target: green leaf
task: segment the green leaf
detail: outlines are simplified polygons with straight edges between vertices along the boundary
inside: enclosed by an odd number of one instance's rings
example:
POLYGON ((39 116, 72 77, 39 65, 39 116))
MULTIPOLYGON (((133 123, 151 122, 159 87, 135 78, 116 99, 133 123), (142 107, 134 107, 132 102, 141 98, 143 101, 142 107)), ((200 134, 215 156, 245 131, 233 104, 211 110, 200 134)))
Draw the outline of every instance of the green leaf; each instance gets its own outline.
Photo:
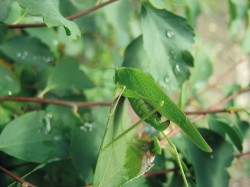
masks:
POLYGON ((56 57, 57 56, 59 55, 58 48, 59 43, 58 38, 58 36, 55 30, 50 29, 45 27, 41 28, 28 28, 24 30, 32 37, 34 37, 38 39, 44 44, 49 47, 49 48, 53 53, 56 57))
POLYGON ((250 17, 250 10, 248 10, 248 25, 246 29, 244 37, 242 38, 241 45, 242 48, 244 53, 247 54, 250 52, 249 46, 250 38, 250 19, 249 21, 250 17))
POLYGON ((81 35, 80 29, 78 27, 75 23, 64 18, 61 14, 59 10, 59 1, 57 0, 46 0, 42 1, 24 0, 17 0, 20 4, 29 14, 37 16, 42 16, 46 25, 49 27, 52 27, 63 26, 66 32, 70 39, 74 40, 81 35))
POLYGON ((35 162, 40 163, 48 161, 52 159, 61 158, 68 156, 68 150, 67 145, 62 136, 61 132, 57 129, 53 127, 53 124, 50 124, 50 114, 46 114, 42 111, 37 112, 33 112, 27 113, 17 118, 11 122, 5 127, 0 136, 0 150, 16 158, 31 162, 35 162))
POLYGON ((145 50, 143 47, 143 39, 141 34, 140 36, 133 40, 128 46, 125 51, 124 60, 123 66, 128 67, 132 67, 140 69, 146 72, 150 73, 153 68, 154 70, 154 65, 155 64, 151 63, 145 50))
POLYGON ((193 26, 197 25, 196 24, 197 18, 200 13, 201 9, 200 11, 201 8, 200 3, 198 0, 187 0, 187 5, 185 9, 186 16, 188 20, 191 24, 193 26))
MULTIPOLYGON (((3 19, 7 17, 5 16, 7 16, 9 12, 8 8, 7 3, 6 1, 0 1, 0 21, 1 21, 5 20, 3 19)), ((1 26, 1 22, 0 24, 1 26)))
POLYGON ((198 39, 197 44, 198 46, 195 52, 195 66, 193 70, 191 75, 190 80, 193 85, 193 90, 196 92, 200 90, 203 87, 207 85, 207 82, 212 73, 213 69, 211 59, 210 61, 211 53, 211 49, 205 46, 204 45, 202 41, 198 39))
MULTIPOLYGON (((233 83, 228 86, 226 88, 225 93, 226 91, 225 97, 229 97, 229 96, 238 92, 242 89, 240 85, 238 84, 233 83)), ((223 105, 228 108, 231 107, 237 107, 237 99, 233 99, 228 102, 223 105)))
POLYGON ((247 136, 247 133, 250 127, 250 125, 249 121, 239 120, 238 122, 237 120, 237 125, 239 128, 244 138, 245 137, 247 136))
POLYGON ((143 35, 144 47, 147 53, 154 68, 150 70, 150 74, 164 87, 177 89, 183 82, 189 78, 189 67, 193 65, 193 60, 192 56, 188 51, 192 46, 194 34, 192 29, 184 18, 177 16, 166 10, 160 10, 153 7, 148 3, 144 3, 142 9, 141 14, 141 18, 143 35))
POLYGON ((128 31, 131 18, 132 6, 130 6, 130 2, 128 1, 119 1, 110 6, 108 6, 104 9, 103 10, 104 16, 106 17, 108 24, 110 24, 113 28, 116 41, 115 41, 117 46, 120 46, 124 48, 126 47, 130 40, 130 34, 128 31))
POLYGON ((8 28, 6 24, 0 22, 0 40, 2 38, 7 34, 8 28))
POLYGON ((115 187, 120 186, 145 173, 152 165, 150 164, 152 157, 150 153, 149 146, 147 142, 140 140, 136 139, 136 129, 132 130, 126 134, 118 140, 107 147, 104 146, 111 143, 113 139, 119 135, 127 129, 133 124, 129 113, 128 102, 120 100, 118 104, 115 112, 113 116, 109 120, 107 128, 103 142, 103 146, 100 151, 96 168, 93 186, 104 186, 115 187))
MULTIPOLYGON (((11 121, 12 112, 6 108, 5 108, 0 105, 0 126, 3 125, 4 125, 10 121, 11 121)), ((0 132, 2 130, 0 127, 0 132)))
POLYGON ((70 151, 70 156, 71 154, 72 161, 76 168, 80 171, 81 175, 84 180, 86 184, 88 184, 92 183, 93 179, 94 172, 94 168, 96 165, 99 150, 101 143, 103 132, 104 132, 102 128, 97 128, 94 124, 90 123, 86 123, 81 126, 74 129, 72 136, 70 151))
POLYGON ((210 120, 209 123, 210 125, 215 126, 223 131, 227 134, 234 144, 240 153, 241 151, 242 153, 243 147, 243 137, 240 131, 236 126, 232 126, 228 125, 229 124, 222 121, 213 119, 214 120, 210 120))
POLYGON ((9 70, 9 69, 5 67, 0 65, 0 76, 1 74, 0 83, 0 96, 9 96, 14 95, 19 93, 21 88, 20 89, 20 84, 16 77, 15 77, 14 73, 9 70))
POLYGON ((147 187, 150 185, 148 185, 146 180, 145 177, 141 176, 142 177, 139 177, 123 185, 123 187, 147 187))
POLYGON ((93 88, 94 84, 84 72, 80 65, 75 61, 71 60, 67 59, 69 60, 63 59, 65 60, 61 60, 50 74, 49 76, 47 85, 45 89, 46 92, 51 90, 60 89, 86 89, 93 88))
POLYGON ((37 39, 28 37, 26 36, 22 36, 20 37, 16 37, 2 43, 0 47, 0 50, 6 55, 13 60, 17 61, 17 62, 29 65, 33 65, 45 67, 53 61, 53 56, 49 49, 37 39))
POLYGON ((212 148, 213 152, 208 154, 208 153, 203 152, 195 147, 187 138, 174 136, 175 142, 180 151, 184 156, 193 166, 196 180, 197 187, 211 187, 213 186, 228 187, 229 179, 229 175, 226 168, 230 166, 234 157, 232 145, 230 144, 223 138, 215 132, 205 129, 199 129, 202 135, 212 148))
POLYGON ((233 35, 237 36, 238 34, 239 28, 243 27, 242 26, 242 22, 247 14, 248 8, 248 2, 243 0, 229 0, 229 4, 230 20, 230 33, 233 35))
POLYGON ((195 127, 188 119, 185 115, 178 107, 162 90, 156 83, 154 79, 149 75, 143 72, 138 69, 132 68, 117 68, 115 74, 115 82, 117 86, 125 87, 123 94, 125 97, 134 98, 139 98, 144 100, 153 108, 159 108, 160 103, 164 102, 163 106, 158 110, 159 113, 180 127, 183 132, 200 148, 205 151, 211 151, 211 149, 199 133, 195 127))

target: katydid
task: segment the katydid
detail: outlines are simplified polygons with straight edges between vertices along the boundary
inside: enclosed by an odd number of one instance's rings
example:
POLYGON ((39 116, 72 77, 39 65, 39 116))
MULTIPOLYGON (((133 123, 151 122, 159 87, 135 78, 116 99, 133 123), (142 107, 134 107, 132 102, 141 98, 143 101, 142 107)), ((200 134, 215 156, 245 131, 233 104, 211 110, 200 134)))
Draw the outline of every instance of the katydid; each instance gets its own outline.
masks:
POLYGON ((115 76, 114 80, 117 86, 123 88, 122 95, 128 98, 130 102, 132 107, 139 117, 144 118, 147 114, 150 109, 157 109, 154 115, 145 119, 145 121, 150 123, 154 127, 158 130, 162 131, 166 128, 168 124, 164 122, 162 124, 159 119, 160 115, 165 117, 169 120, 176 124, 201 150, 208 152, 213 151, 200 134, 196 128, 189 120, 186 116, 178 107, 163 91, 156 83, 150 75, 143 72, 138 69, 134 68, 124 68, 117 68, 115 72, 115 76), (140 99, 139 104, 143 104, 145 106, 136 105, 136 99, 140 99), (161 107, 159 107, 160 103, 163 103, 161 107))
MULTIPOLYGON (((135 112, 141 119, 136 123, 119 135, 111 142, 105 145, 101 150, 101 152, 105 151, 108 147, 118 140, 127 133, 144 121, 145 121, 151 125, 157 130, 161 132, 173 150, 171 153, 176 159, 179 166, 182 177, 184 181, 185 186, 187 187, 188 185, 178 153, 176 148, 174 144, 168 138, 163 131, 169 126, 170 121, 171 121, 178 125, 187 136, 201 149, 210 153, 212 150, 206 142, 192 123, 188 119, 185 115, 179 108, 161 89, 155 82, 151 76, 143 72, 138 69, 132 68, 117 68, 115 72, 115 78, 114 80, 118 88, 122 88, 122 90, 114 105, 111 115, 114 112, 119 99, 121 96, 127 97, 131 105, 135 112), (166 117, 169 120, 162 122, 161 120, 162 116, 166 117)), ((160 150, 156 150, 157 153, 161 152, 160 150)))

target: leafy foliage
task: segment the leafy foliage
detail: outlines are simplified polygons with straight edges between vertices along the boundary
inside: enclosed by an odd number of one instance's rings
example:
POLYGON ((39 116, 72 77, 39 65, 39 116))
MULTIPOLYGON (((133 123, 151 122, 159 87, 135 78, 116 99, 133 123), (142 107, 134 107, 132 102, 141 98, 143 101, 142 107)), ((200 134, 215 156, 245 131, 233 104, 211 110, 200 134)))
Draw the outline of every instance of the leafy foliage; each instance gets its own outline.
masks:
MULTIPOLYGON (((92 0, 85 1, 75 0, 64 1, 54 0, 35 1, 29 0, 12 0, 0 2, 0 166, 0 170, 6 172, 2 167, 17 175, 15 182, 4 174, 0 174, 0 186, 15 186, 17 182, 22 182, 19 177, 37 186, 115 186, 169 186, 173 187, 190 186, 226 186, 236 177, 232 171, 237 164, 232 164, 235 155, 239 158, 248 151, 247 142, 249 138, 249 96, 238 99, 239 95, 250 90, 248 65, 249 57, 244 55, 249 53, 250 23, 249 2, 232 0, 228 2, 188 0, 119 0, 100 1, 92 0), (216 112, 194 123, 197 119, 188 116, 216 112), (218 31, 226 27, 224 14, 229 19, 228 36, 226 30, 218 31), (227 48, 231 43, 236 54, 227 48), (173 153, 172 140, 178 149, 173 153), (230 64, 237 59, 241 59, 231 67, 230 64), (229 9, 227 16, 225 7, 227 2, 229 9), (232 71, 237 77, 231 80, 232 71), (168 143, 162 138, 166 134, 168 143), (183 133, 177 133, 177 126, 183 133), (242 70, 240 65, 246 65, 242 70), (181 165, 185 171, 180 171, 181 165), (219 20, 221 24, 216 25, 219 20)), ((243 174, 244 168, 240 168, 243 174)))
POLYGON ((52 129, 49 119, 49 115, 47 115, 43 112, 32 112, 23 115, 16 119, 11 122, 2 132, 0 139, 0 149, 6 153, 17 158, 28 161, 32 162, 36 162, 40 163, 54 159, 66 156, 68 151, 65 148, 67 144, 62 139, 59 129, 52 129))
POLYGON ((42 16, 44 21, 47 25, 49 27, 59 26, 63 26, 65 29, 67 35, 72 39, 77 39, 78 36, 80 36, 80 31, 77 25, 74 23, 64 18, 59 11, 59 1, 57 0, 46 0, 42 2, 37 2, 30 0, 17 0, 20 4, 25 10, 29 14, 37 16, 42 16))
POLYGON ((0 81, 0 96, 11 96, 12 94, 16 94, 20 92, 20 85, 14 74, 8 68, 0 66, 0 73, 2 77, 0 81))
POLYGON ((182 149, 182 152, 189 162, 192 163, 197 182, 196 184, 200 187, 203 186, 205 187, 218 185, 224 187, 228 186, 228 182, 229 176, 226 169, 231 163, 233 159, 233 150, 232 146, 219 135, 211 131, 205 129, 201 129, 201 133, 206 140, 212 148, 213 152, 209 154, 204 153, 195 147, 186 139, 176 139, 176 145, 185 144, 180 146, 180 149, 182 149), (225 154, 222 158, 221 154, 225 154))
POLYGON ((30 65, 42 66, 46 66, 53 61, 53 56, 48 47, 42 44, 38 39, 32 38, 26 36, 23 36, 19 37, 13 38, 3 43, 2 44, 0 50, 7 56, 13 60, 20 63, 30 65))

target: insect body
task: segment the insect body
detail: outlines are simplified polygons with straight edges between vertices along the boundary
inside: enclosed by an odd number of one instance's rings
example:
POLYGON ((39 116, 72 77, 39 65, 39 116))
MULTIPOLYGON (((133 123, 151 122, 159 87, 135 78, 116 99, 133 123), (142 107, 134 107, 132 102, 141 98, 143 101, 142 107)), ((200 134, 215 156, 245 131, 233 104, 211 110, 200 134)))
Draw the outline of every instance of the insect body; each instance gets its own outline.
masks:
MULTIPOLYGON (((143 99, 137 98, 129 98, 129 101, 136 114, 141 118, 145 117, 147 114, 153 110, 153 107, 145 101, 143 99)), ((155 112, 155 113, 146 119, 145 121, 151 125, 157 130, 159 131, 163 131, 169 126, 170 122, 169 120, 165 121, 166 122, 161 122, 161 116, 162 116, 159 112, 155 112)))
POLYGON ((160 122, 159 117, 161 115, 165 117, 179 126, 184 133, 201 149, 207 152, 213 151, 200 134, 196 128, 188 119, 185 115, 178 107, 161 89, 155 82, 153 78, 149 75, 135 68, 117 68, 115 74, 115 83, 119 86, 125 88, 122 95, 126 97, 130 100, 131 105, 136 113, 141 117, 145 116, 149 111, 158 107, 160 102, 165 103, 157 111, 152 117, 145 119, 146 122, 148 122, 160 130, 165 128, 160 122), (135 104, 139 102, 139 107, 135 104), (141 99, 139 101, 133 99, 141 99))

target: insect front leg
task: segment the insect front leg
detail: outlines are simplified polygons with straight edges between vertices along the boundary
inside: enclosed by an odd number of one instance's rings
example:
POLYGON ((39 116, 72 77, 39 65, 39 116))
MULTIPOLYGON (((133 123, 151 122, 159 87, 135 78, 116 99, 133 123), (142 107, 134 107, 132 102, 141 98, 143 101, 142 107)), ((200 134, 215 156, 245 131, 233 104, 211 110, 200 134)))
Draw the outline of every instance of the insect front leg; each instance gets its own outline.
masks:
POLYGON ((129 128, 115 138, 114 138, 112 142, 109 143, 101 150, 102 152, 106 150, 104 149, 106 149, 111 145, 117 141, 122 137, 135 128, 140 124, 151 116, 159 110, 159 108, 161 108, 164 104, 164 102, 160 102, 159 106, 154 109, 147 114, 143 117, 137 122, 129 128))
POLYGON ((115 110, 122 95, 126 88, 126 86, 119 87, 117 86, 114 92, 116 92, 114 94, 116 95, 116 99, 114 101, 113 107, 112 107, 110 112, 109 115, 110 117, 113 116, 115 110))

